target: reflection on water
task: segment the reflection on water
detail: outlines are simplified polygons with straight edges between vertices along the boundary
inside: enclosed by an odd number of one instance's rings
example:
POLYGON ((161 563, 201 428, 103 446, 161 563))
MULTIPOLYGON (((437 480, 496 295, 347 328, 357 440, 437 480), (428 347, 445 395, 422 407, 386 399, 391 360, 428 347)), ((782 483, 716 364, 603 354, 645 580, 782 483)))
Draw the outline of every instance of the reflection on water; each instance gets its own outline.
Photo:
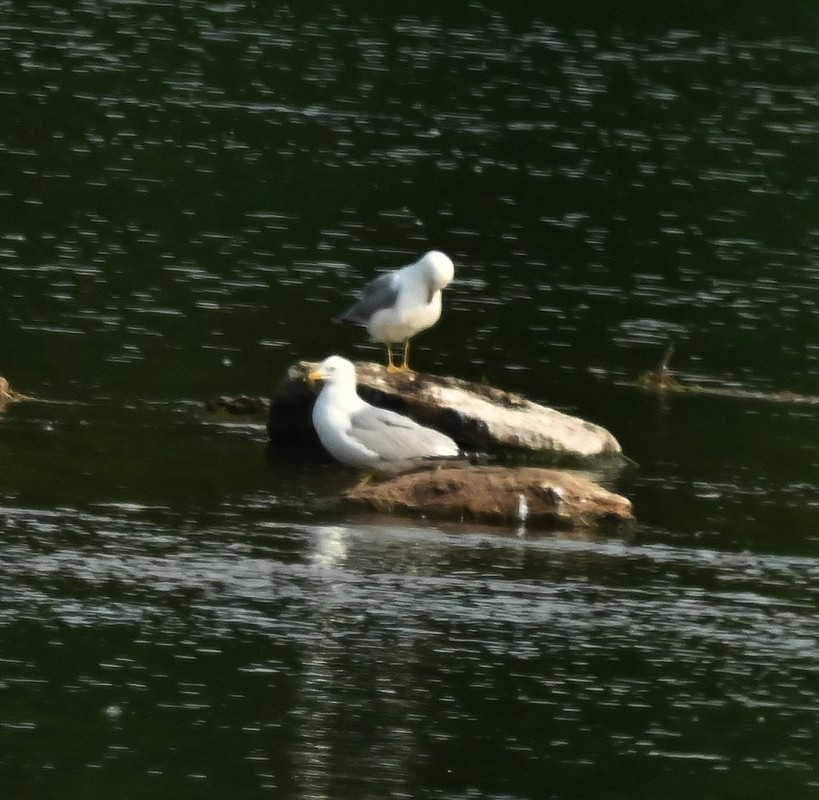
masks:
POLYGON ((609 775, 609 793, 681 795, 679 786, 724 788, 746 773, 767 793, 784 780, 799 798, 813 782, 812 721, 818 708, 811 686, 819 630, 815 617, 817 566, 814 560, 656 546, 473 535, 453 536, 431 529, 265 523, 194 530, 138 524, 135 509, 112 509, 54 528, 54 515, 44 514, 5 527, 3 625, 4 767, 15 787, 46 778, 67 789, 92 776, 99 791, 142 779, 192 797, 205 785, 245 792, 264 787, 300 797, 479 794, 521 796, 572 795, 571 785, 609 775), (62 718, 77 719, 72 753, 54 739, 62 718))
POLYGON ((813 209, 817 125, 815 3, 793 0, 754 14, 635 3, 608 10, 470 2, 466 7, 347 5, 119 2, 33 3, 0 5, 0 48, 8 57, 0 91, 0 371, 18 389, 48 401, 8 407, 0 418, 0 642, 0 784, 15 795, 226 797, 581 797, 592 783, 603 797, 814 796, 817 527, 815 414, 810 410, 709 398, 646 399, 625 384, 678 341, 675 369, 692 382, 816 394, 819 231, 813 209), (434 246, 452 254, 458 269, 441 322, 417 341, 417 363, 428 370, 488 380, 609 426, 638 465, 620 480, 643 524, 635 542, 589 542, 361 523, 322 504, 351 478, 312 452, 266 451, 262 428, 202 425, 200 400, 226 391, 267 393, 294 358, 376 354, 359 330, 331 328, 328 321, 377 270, 397 265, 434 246))

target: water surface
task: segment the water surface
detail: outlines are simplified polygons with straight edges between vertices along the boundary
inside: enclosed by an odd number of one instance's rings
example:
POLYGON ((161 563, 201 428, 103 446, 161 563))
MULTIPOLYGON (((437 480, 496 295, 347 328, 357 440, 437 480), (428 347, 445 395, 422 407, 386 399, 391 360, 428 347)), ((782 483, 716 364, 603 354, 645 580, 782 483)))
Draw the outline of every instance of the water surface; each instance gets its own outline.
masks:
POLYGON ((385 9, 377 4, 85 3, 0 3, 0 373, 40 401, 0 412, 0 709, 0 783, 16 796, 558 798, 815 796, 816 791, 818 482, 815 407, 716 397, 647 398, 629 384, 675 340, 678 377, 708 386, 818 394, 819 227, 813 209, 819 61, 814 4, 797 0, 754 11, 740 4, 546 9, 531 3, 385 9), (268 448, 262 428, 209 424, 201 400, 223 392, 268 394, 292 361, 337 352, 356 358, 382 358, 361 330, 328 323, 378 270, 405 263, 432 246, 447 251, 458 265, 440 324, 416 340, 413 359, 420 369, 490 381, 609 427, 636 463, 613 487, 631 497, 641 524, 633 537, 601 541, 345 517, 322 502, 355 479, 312 451, 268 448))

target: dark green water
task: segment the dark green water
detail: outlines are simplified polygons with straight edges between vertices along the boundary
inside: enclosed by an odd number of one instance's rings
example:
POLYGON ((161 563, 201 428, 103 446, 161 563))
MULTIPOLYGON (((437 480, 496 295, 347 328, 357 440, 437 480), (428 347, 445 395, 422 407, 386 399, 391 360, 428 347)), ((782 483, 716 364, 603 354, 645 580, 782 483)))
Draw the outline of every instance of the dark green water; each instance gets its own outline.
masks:
POLYGON ((0 375, 44 402, 13 406, 0 416, 0 785, 9 798, 539 798, 816 797, 819 700, 819 451, 815 407, 700 396, 658 402, 627 385, 675 339, 678 377, 707 385, 819 394, 819 223, 816 216, 819 59, 819 8, 813 3, 594 3, 554 10, 540 3, 386 6, 376 3, 0 2, 0 375), (432 246, 450 253, 458 269, 441 322, 414 345, 417 368, 490 381, 605 425, 637 463, 615 486, 633 500, 641 525, 634 539, 584 542, 398 522, 378 525, 336 516, 317 503, 351 478, 315 453, 267 449, 263 429, 205 423, 201 400, 223 392, 268 393, 291 361, 337 352, 357 358, 382 358, 360 330, 328 324, 375 271, 403 263, 432 246))

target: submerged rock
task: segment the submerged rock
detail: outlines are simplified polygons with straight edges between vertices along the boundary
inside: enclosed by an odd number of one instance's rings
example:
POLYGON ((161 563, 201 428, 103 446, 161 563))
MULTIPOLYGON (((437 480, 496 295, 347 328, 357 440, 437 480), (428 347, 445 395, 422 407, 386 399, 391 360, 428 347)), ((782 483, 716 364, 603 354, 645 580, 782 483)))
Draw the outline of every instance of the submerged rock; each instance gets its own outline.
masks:
POLYGON ((270 410, 269 399, 256 396, 246 395, 222 395, 205 402, 206 410, 217 419, 228 419, 233 421, 237 420, 255 422, 265 422, 269 416, 270 410))
POLYGON ((728 398, 799 405, 819 405, 819 396, 802 394, 786 390, 774 391, 760 391, 728 386, 704 386, 696 384, 683 384, 675 378, 669 366, 670 360, 674 352, 674 347, 672 343, 667 348, 660 362, 656 368, 645 371, 637 378, 635 385, 641 389, 663 396, 675 394, 682 394, 728 398))
POLYGON ((24 400, 30 400, 31 398, 14 390, 6 378, 0 376, 0 411, 2 411, 8 403, 24 400))
MULTIPOLYGON (((541 454, 553 459, 587 459, 622 455, 621 447, 613 435, 600 426, 535 403, 521 396, 492 387, 455 378, 419 373, 388 373, 383 366, 367 362, 356 362, 358 393, 369 403, 405 414, 420 423, 448 434, 465 450, 484 451, 515 451, 541 454)), ((291 366, 271 398, 268 430, 271 440, 283 442, 310 440, 315 438, 310 417, 313 403, 320 386, 307 380, 307 375, 314 367, 314 363, 301 361, 291 366)))
POLYGON ((531 467, 509 468, 489 466, 464 468, 444 467, 405 474, 383 481, 364 484, 347 491, 341 497, 342 504, 359 510, 415 516, 422 515, 443 519, 520 525, 525 523, 527 529, 552 530, 623 528, 634 521, 631 503, 628 499, 609 491, 577 472, 531 467))

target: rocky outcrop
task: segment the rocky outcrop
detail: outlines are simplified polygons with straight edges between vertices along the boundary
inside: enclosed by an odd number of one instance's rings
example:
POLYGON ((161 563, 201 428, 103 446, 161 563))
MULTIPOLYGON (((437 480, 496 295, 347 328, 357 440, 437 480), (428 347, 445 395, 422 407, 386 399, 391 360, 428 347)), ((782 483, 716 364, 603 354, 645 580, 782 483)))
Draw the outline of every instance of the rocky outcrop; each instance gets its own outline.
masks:
MULTIPOLYGON (((619 473, 625 458, 616 439, 604 428, 535 403, 519 395, 459 379, 418 373, 390 374, 380 364, 356 363, 358 393, 371 404, 395 410, 451 436, 465 452, 489 456, 451 461, 357 485, 331 501, 350 510, 497 525, 536 531, 620 532, 635 521, 629 500, 598 485, 584 472, 528 466, 501 466, 492 463, 496 455, 510 456, 503 461, 514 464, 517 453, 543 463, 580 464, 604 474, 619 473)), ((269 404, 261 398, 224 396, 208 402, 208 410, 217 417, 244 420, 268 413, 267 426, 272 448, 279 444, 318 443, 311 419, 312 407, 321 385, 306 378, 316 365, 303 360, 291 366, 274 391, 269 404)))
POLYGON ((577 472, 529 467, 512 468, 479 466, 466 468, 444 467, 405 474, 383 481, 364 484, 347 491, 340 497, 343 505, 359 510, 413 516, 423 515, 440 519, 512 525, 525 525, 528 530, 597 530, 620 531, 634 522, 631 504, 627 499, 609 491, 577 472))
MULTIPOLYGON (((392 409, 449 435, 465 450, 490 452, 511 451, 536 454, 552 460, 580 460, 622 456, 621 447, 613 435, 600 426, 535 403, 521 396, 492 387, 455 378, 420 373, 398 374, 388 373, 383 366, 367 362, 357 362, 356 366, 358 390, 362 398, 374 405, 392 409)), ((272 441, 290 442, 314 439, 314 434, 310 417, 313 401, 321 386, 306 380, 315 363, 300 361, 291 367, 276 389, 270 403, 269 434, 272 441)))

